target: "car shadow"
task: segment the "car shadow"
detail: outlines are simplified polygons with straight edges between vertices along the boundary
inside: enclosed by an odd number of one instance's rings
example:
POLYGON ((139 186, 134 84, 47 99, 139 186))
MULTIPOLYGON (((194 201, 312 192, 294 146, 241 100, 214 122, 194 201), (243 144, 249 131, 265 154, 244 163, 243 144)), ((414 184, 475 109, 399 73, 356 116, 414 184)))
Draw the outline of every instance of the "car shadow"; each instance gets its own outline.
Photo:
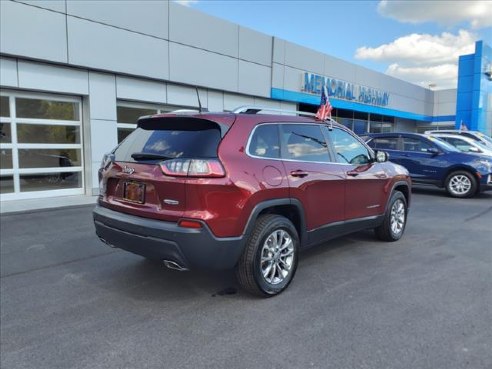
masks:
MULTIPOLYGON (((444 198, 455 199, 447 193, 445 189, 435 187, 431 186, 417 185, 414 184, 412 187, 412 194, 416 194, 426 196, 440 197, 444 198)), ((481 192, 476 195, 472 197, 466 199, 492 199, 492 191, 488 191, 486 192, 481 192)))
MULTIPOLYGON (((157 302, 179 300, 179 301, 194 300, 207 296, 211 298, 223 298, 258 299, 258 298, 242 290, 237 281, 234 270, 217 271, 209 270, 194 270, 183 272, 168 269, 161 263, 142 258, 122 251, 113 253, 114 263, 113 267, 106 270, 98 268, 100 275, 88 277, 87 283, 96 283, 95 279, 107 281, 103 284, 103 288, 132 299, 157 302)), ((322 255, 327 255, 335 250, 342 249, 349 252, 351 248, 359 248, 370 243, 377 243, 382 241, 377 240, 372 231, 368 230, 352 234, 348 236, 335 239, 301 251, 300 256, 301 266, 315 262, 322 255)))

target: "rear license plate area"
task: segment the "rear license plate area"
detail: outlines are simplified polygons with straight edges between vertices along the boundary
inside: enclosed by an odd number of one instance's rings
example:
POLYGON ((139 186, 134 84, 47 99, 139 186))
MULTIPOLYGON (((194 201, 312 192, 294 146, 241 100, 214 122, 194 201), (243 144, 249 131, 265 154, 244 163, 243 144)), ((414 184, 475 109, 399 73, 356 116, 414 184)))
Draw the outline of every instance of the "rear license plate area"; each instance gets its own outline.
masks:
POLYGON ((124 185, 124 194, 123 198, 126 200, 131 202, 143 204, 145 201, 145 184, 137 182, 125 182, 124 185))

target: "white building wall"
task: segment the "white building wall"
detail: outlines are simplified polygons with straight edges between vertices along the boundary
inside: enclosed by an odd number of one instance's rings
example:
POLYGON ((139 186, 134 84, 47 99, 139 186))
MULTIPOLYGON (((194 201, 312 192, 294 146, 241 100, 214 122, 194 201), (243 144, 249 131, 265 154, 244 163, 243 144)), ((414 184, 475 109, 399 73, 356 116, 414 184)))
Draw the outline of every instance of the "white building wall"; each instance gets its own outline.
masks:
MULTIPOLYGON (((426 115, 453 115, 456 103, 456 90, 434 92, 315 51, 202 13, 168 1, 136 1, 18 0, 0 0, 0 85, 4 88, 11 88, 83 97, 83 122, 86 171, 86 187, 89 194, 98 193, 97 172, 102 155, 112 149, 117 143, 117 125, 116 110, 118 100, 192 107, 198 107, 195 86, 198 86, 202 105, 212 111, 231 110, 242 105, 258 105, 296 111, 296 103, 270 100, 271 87, 299 92, 303 81, 303 72, 309 72, 387 91, 391 94, 388 108, 426 115)), ((401 126, 409 126, 402 119, 401 126)))

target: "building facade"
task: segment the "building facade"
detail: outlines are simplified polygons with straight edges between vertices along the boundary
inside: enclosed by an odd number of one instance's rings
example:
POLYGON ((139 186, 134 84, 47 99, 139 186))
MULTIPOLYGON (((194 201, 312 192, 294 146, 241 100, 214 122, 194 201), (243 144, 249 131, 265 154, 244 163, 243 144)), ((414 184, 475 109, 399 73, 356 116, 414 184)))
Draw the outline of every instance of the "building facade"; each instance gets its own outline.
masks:
MULTIPOLYGON (((1 144, 0 188, 2 201, 68 195, 94 195, 98 193, 97 171, 103 154, 111 150, 133 129, 138 116, 198 106, 197 89, 203 106, 212 111, 229 111, 241 105, 253 105, 292 110, 316 111, 321 87, 327 85, 335 119, 359 133, 389 131, 421 131, 438 127, 455 127, 459 112, 473 112, 464 119, 477 119, 476 128, 490 134, 490 79, 478 84, 489 105, 485 108, 473 99, 463 98, 457 114, 457 90, 432 91, 312 50, 167 1, 55 1, 1 0, 0 5, 0 112, 1 144)), ((480 62, 487 63, 485 52, 480 51, 480 62)))

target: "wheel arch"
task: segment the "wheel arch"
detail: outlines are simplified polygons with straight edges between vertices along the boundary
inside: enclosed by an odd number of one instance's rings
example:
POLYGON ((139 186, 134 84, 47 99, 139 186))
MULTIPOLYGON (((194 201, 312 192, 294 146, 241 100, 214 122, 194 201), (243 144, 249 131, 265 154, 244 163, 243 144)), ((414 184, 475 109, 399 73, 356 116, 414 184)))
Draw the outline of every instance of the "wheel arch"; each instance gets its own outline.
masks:
POLYGON ((261 216, 267 214, 275 214, 284 216, 292 222, 298 233, 301 245, 304 245, 307 240, 306 226, 304 209, 299 200, 287 198, 275 199, 262 202, 256 205, 253 209, 247 222, 243 235, 248 238, 253 230, 256 220, 261 216))
POLYGON ((478 184, 480 182, 480 178, 477 175, 477 170, 472 167, 462 164, 458 164, 447 169, 442 179, 442 187, 446 187, 446 181, 450 174, 454 172, 461 171, 465 171, 469 173, 474 177, 478 184))
POLYGON ((390 201, 392 196, 395 191, 397 191, 401 192, 404 196, 407 204, 407 208, 410 208, 411 196, 411 189, 409 183, 405 181, 398 181, 394 183, 390 192, 386 203, 385 212, 387 211, 390 204, 390 201))

